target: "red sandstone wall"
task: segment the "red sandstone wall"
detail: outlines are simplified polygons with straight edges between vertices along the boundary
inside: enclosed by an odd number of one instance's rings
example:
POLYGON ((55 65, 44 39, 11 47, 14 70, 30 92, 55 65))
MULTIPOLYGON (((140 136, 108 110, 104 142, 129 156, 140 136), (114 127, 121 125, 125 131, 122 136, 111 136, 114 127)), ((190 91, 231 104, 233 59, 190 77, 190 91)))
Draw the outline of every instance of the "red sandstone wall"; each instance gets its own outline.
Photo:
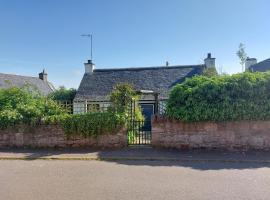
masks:
POLYGON ((168 120, 170 119, 155 117, 152 122, 152 144, 154 147, 186 149, 190 148, 229 149, 239 149, 243 150, 250 149, 255 149, 270 150, 270 121, 249 121, 227 122, 200 122, 186 123, 174 120, 168 120))
POLYGON ((108 134, 102 135, 96 138, 86 138, 78 136, 74 136, 67 138, 62 129, 59 125, 40 125, 35 127, 23 126, 23 125, 4 130, 0 130, 0 148, 13 147, 32 147, 37 148, 60 147, 86 147, 109 148, 120 148, 126 146, 127 142, 126 132, 123 130, 119 131, 119 133, 115 134, 108 134))

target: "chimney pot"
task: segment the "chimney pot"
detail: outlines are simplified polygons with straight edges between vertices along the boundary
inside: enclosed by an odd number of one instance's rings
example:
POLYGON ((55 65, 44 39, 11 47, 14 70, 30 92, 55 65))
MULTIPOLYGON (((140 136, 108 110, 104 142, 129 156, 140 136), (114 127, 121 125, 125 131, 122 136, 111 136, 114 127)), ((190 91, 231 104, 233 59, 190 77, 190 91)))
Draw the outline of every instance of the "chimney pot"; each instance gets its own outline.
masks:
POLYGON ((208 53, 207 56, 208 57, 204 59, 205 64, 206 68, 215 68, 215 58, 213 58, 211 57, 211 53, 208 53))
POLYGON ((252 65, 257 64, 257 59, 255 58, 250 58, 248 56, 245 62, 245 69, 246 71, 249 70, 252 65))
POLYGON ((86 74, 90 74, 93 73, 93 72, 95 68, 95 64, 91 61, 93 60, 88 60, 87 63, 83 64, 85 65, 85 72, 86 74))
POLYGON ((47 82, 47 79, 48 75, 45 71, 45 69, 42 69, 44 70, 40 73, 39 74, 39 79, 43 80, 43 81, 47 82))

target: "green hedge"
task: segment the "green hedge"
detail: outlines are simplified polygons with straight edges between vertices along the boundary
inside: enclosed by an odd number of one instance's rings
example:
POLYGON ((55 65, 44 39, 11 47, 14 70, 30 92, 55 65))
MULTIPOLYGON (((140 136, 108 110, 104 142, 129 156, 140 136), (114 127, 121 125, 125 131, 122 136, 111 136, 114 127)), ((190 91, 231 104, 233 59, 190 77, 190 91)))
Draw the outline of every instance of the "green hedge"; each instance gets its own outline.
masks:
POLYGON ((247 73, 238 74, 232 75, 208 77, 202 76, 196 76, 190 79, 187 79, 184 83, 176 85, 170 92, 166 113, 168 117, 185 121, 217 121, 240 120, 270 120, 270 73, 247 73))
POLYGON ((50 98, 56 101, 64 102, 67 101, 73 101, 73 100, 75 97, 76 93, 76 89, 70 88, 71 89, 67 89, 63 86, 61 86, 61 87, 49 95, 50 98))
POLYGON ((20 88, 13 87, 8 89, 0 89, 0 128, 6 128, 20 123, 29 124, 35 124, 53 116, 65 115, 63 114, 67 113, 54 101, 46 98, 38 94, 38 92, 28 89, 30 87, 20 88))
POLYGON ((111 133, 115 133, 125 125, 126 113, 124 112, 111 112, 117 109, 110 108, 111 111, 100 113, 92 113, 72 115, 68 114, 66 110, 62 109, 60 105, 55 101, 49 98, 43 97, 39 93, 28 88, 19 88, 13 87, 8 89, 0 89, 0 129, 4 129, 19 124, 24 124, 35 125, 40 123, 53 124, 57 123, 61 125, 67 135, 71 135, 75 134, 87 137, 95 137, 102 134, 111 133))
POLYGON ((110 133, 116 133, 119 129, 123 127, 125 122, 124 115, 122 115, 110 112, 106 112, 100 113, 91 113, 81 114, 71 115, 67 116, 64 120, 61 121, 61 124, 64 130, 67 135, 81 135, 85 137, 95 137, 102 134, 110 133))

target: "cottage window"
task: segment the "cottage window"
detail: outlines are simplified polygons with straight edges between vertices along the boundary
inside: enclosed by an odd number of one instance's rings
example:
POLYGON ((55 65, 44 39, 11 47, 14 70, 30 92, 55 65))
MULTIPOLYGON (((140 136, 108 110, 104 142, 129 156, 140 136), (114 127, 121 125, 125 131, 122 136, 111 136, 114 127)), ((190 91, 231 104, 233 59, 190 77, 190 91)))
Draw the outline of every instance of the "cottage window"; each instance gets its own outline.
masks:
POLYGON ((87 112, 95 112, 100 111, 100 105, 98 104, 87 104, 87 112))

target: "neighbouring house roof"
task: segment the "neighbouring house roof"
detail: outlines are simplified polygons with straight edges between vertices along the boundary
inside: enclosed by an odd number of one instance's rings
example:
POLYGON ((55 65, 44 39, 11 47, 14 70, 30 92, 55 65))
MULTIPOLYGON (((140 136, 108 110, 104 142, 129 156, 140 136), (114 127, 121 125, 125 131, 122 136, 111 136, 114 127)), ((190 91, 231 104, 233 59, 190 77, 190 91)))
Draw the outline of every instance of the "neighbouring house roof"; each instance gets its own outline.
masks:
POLYGON ((76 94, 75 100, 91 100, 95 101, 104 100, 108 100, 110 94, 115 85, 119 83, 129 83, 134 86, 136 90, 151 90, 155 92, 159 93, 159 98, 164 99, 168 98, 170 88, 179 83, 183 82, 185 78, 190 77, 197 74, 201 74, 205 65, 190 65, 186 66, 177 66, 155 67, 134 68, 100 69, 96 69, 90 74, 85 73, 76 94))
POLYGON ((265 60, 264 60, 258 63, 251 66, 250 65, 250 70, 254 72, 258 71, 260 72, 264 72, 270 70, 270 58, 265 60))
POLYGON ((17 75, 0 73, 0 88, 4 88, 4 89, 12 87, 17 87, 21 88, 27 85, 29 85, 36 89, 43 95, 47 95, 51 93, 55 90, 54 86, 49 82, 48 81, 44 81, 40 79, 37 77, 33 77, 17 75))

